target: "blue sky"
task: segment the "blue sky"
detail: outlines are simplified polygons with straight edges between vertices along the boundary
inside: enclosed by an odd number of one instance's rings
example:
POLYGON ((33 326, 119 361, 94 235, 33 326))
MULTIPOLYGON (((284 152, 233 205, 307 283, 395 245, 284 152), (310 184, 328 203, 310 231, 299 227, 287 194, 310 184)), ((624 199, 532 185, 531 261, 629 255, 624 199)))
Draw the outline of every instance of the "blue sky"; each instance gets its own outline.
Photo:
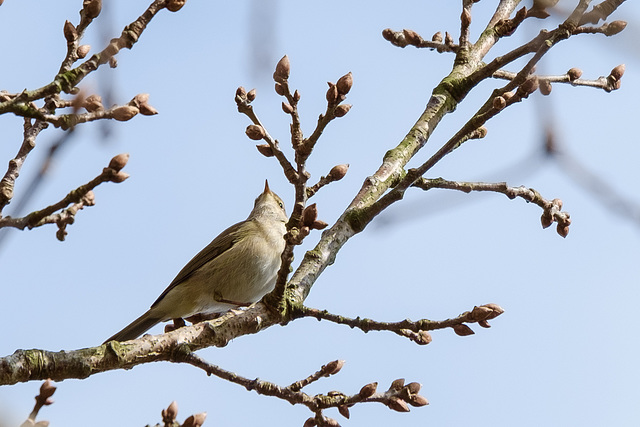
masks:
MULTIPOLYGON (((284 385, 305 377, 334 358, 348 361, 340 374, 311 386, 309 394, 338 390, 354 394, 366 383, 377 381, 384 390, 396 377, 419 382, 431 404, 403 415, 376 404, 356 406, 347 421, 334 411, 326 412, 346 426, 385 425, 566 426, 637 425, 640 420, 635 312, 640 298, 637 261, 640 247, 639 223, 620 216, 575 182, 560 164, 534 156, 540 149, 546 118, 554 122, 558 141, 580 162, 637 205, 640 150, 633 125, 637 119, 638 67, 638 5, 627 1, 612 18, 630 21, 626 31, 615 37, 581 36, 556 46, 537 68, 541 74, 561 74, 575 65, 584 71, 583 78, 597 78, 621 63, 628 65, 620 91, 610 92, 555 84, 551 96, 536 94, 487 123, 487 138, 469 142, 430 171, 431 176, 463 181, 486 180, 533 187, 549 198, 561 198, 574 223, 566 240, 540 226, 540 208, 499 195, 413 190, 350 241, 316 283, 306 303, 339 314, 387 320, 453 317, 475 305, 493 302, 505 307, 505 314, 471 337, 458 337, 451 330, 435 331, 431 345, 420 347, 391 333, 364 333, 324 322, 302 320, 237 339, 224 348, 200 352, 207 360, 247 377, 258 377, 284 385)), ((423 111, 432 89, 450 71, 452 55, 389 45, 381 36, 382 28, 411 28, 426 37, 445 29, 458 37, 459 2, 299 2, 283 1, 201 2, 190 0, 177 15, 164 11, 154 19, 132 51, 121 51, 116 69, 103 68, 80 85, 90 93, 104 91, 104 81, 112 86, 114 103, 125 103, 138 93, 147 93, 160 114, 108 125, 108 138, 97 123, 80 126, 59 157, 27 209, 44 207, 98 174, 114 154, 130 152, 126 183, 101 185, 95 192, 97 205, 79 213, 64 243, 56 241, 54 226, 10 234, 0 249, 0 309, 5 320, 0 328, 0 352, 4 357, 19 349, 67 350, 95 346, 146 310, 183 265, 225 227, 246 217, 265 180, 290 206, 294 196, 275 160, 261 157, 243 133, 249 119, 237 113, 233 99, 236 87, 258 88, 254 107, 270 131, 286 148, 289 123, 273 90, 272 69, 284 53, 291 59, 291 86, 300 90, 303 130, 309 135, 324 108, 326 85, 351 70, 355 83, 348 98, 352 111, 329 125, 309 162, 312 183, 336 164, 350 163, 349 174, 314 197, 322 219, 331 224, 347 206, 367 176, 375 172, 385 151, 396 145, 423 111)), ((209 426, 301 425, 309 415, 306 409, 252 393, 187 366, 159 363, 59 383, 54 405, 42 409, 41 416, 56 425, 109 425, 116 419, 132 426, 160 422, 160 410, 177 399, 180 420, 193 413, 207 411, 209 426)), ((1 88, 14 92, 47 84, 55 74, 66 49, 61 29, 66 18, 77 24, 81 2, 6 1, 0 9, 1 88)), ((436 130, 429 143, 411 165, 419 165, 461 126, 500 82, 483 82, 436 130)), ((86 36, 95 50, 120 30, 146 9, 146 1, 112 1, 86 36)), ((0 388, 0 424, 17 425, 30 413, 40 382, 0 388)), ((6 161, 16 154, 21 140, 22 120, 7 115, 0 117, 0 157, 6 161)), ((24 189, 60 131, 52 128, 43 132, 18 181, 16 192, 24 189)), ((502 54, 537 34, 543 23, 529 19, 515 35, 500 42, 490 57, 502 54)), ((475 4, 471 35, 477 37, 491 11, 492 1, 475 4)), ((320 236, 314 232, 296 253, 298 261, 320 236)))

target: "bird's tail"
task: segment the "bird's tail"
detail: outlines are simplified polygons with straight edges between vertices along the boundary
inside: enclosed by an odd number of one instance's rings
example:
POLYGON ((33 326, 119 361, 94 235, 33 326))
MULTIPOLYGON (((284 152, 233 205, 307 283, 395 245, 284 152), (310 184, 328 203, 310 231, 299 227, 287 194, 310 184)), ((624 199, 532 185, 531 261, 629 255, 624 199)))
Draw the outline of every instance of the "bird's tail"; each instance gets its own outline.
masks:
POLYGON ((151 309, 123 329, 105 341, 105 343, 113 340, 118 341, 125 341, 134 339, 138 337, 155 325, 164 320, 153 315, 152 316, 151 309))

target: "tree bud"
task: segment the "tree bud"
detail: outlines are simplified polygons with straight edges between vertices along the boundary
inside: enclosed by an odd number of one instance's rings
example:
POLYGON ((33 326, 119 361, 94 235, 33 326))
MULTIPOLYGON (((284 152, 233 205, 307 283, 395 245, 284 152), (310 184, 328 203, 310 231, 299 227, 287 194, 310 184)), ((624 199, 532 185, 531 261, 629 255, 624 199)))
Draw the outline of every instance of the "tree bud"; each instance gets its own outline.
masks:
POLYGON ((273 150, 269 144, 259 144, 261 145, 256 145, 256 147, 261 154, 266 157, 272 157, 275 155, 273 151, 273 150))
POLYGON ((275 91, 278 95, 283 96, 285 95, 285 91, 283 86, 282 85, 282 84, 276 82, 275 85, 275 91))
POLYGON ((168 407, 165 411, 165 409, 162 410, 162 414, 163 420, 165 424, 173 422, 176 419, 178 411, 178 406, 176 401, 173 401, 168 407))
POLYGON ((90 19, 94 19, 99 16, 101 12, 102 4, 102 0, 84 0, 83 4, 83 8, 85 12, 86 17, 90 19))
POLYGON ((289 59, 287 55, 284 55, 281 59, 277 64, 273 77, 276 82, 284 82, 289 78, 290 74, 290 64, 289 59))
POLYGON ((313 427, 317 426, 317 422, 316 422, 315 418, 308 418, 303 425, 303 427, 313 427))
POLYGON ((329 363, 323 367, 322 371, 326 372, 325 376, 328 376, 336 374, 341 370, 344 365, 345 361, 343 360, 335 360, 329 363))
POLYGON ((116 108, 112 112, 112 117, 119 121, 127 121, 134 117, 134 116, 138 114, 139 110, 137 107, 129 105, 124 105, 116 108))
POLYGON ((46 379, 48 380, 44 381, 40 388, 40 396, 45 400, 52 396, 55 392, 57 388, 52 383, 50 379, 46 379))
POLYGON ((506 107, 506 102, 505 98, 501 96, 498 96, 493 98, 492 103, 493 108, 499 111, 506 107))
POLYGON ((419 46, 422 40, 419 34, 413 30, 407 29, 403 29, 403 33, 407 42, 412 45, 417 46, 419 46))
POLYGON ((82 105, 88 112, 92 112, 96 111, 103 110, 104 108, 102 104, 102 100, 100 96, 95 94, 87 97, 84 101, 82 105))
POLYGON ((108 167, 114 169, 116 172, 119 171, 125 167, 130 157, 128 153, 122 153, 113 157, 110 162, 108 167))
POLYGON ((329 224, 321 220, 317 220, 315 221, 314 221, 311 227, 311 228, 319 230, 321 230, 327 227, 328 225, 329 224))
POLYGON ((432 338, 431 334, 427 331, 422 330, 418 332, 417 336, 414 340, 417 344, 422 345, 426 345, 432 342, 432 338))
POLYGON ((310 205, 305 208, 302 215, 302 219, 303 225, 310 227, 313 225, 314 221, 316 221, 318 215, 317 206, 315 203, 310 205))
POLYGON ((89 52, 91 47, 90 45, 81 45, 77 48, 76 53, 79 59, 84 59, 89 52))
POLYGON ((432 36, 432 41, 436 43, 442 43, 443 39, 442 34, 440 31, 436 33, 432 36))
POLYGON ((345 177, 349 167, 349 164, 340 164, 342 165, 337 165, 332 168, 329 173, 327 177, 328 178, 332 180, 330 181, 338 181, 345 177))
POLYGON ((620 80, 624 74, 625 70, 625 64, 621 64, 612 69, 610 75, 617 80, 620 80))
POLYGON ((617 20, 610 23, 604 25, 604 34, 607 36, 612 36, 617 34, 624 30, 626 28, 627 22, 621 20, 617 20))
POLYGON ((480 320, 476 323, 480 326, 484 328, 490 328, 491 326, 487 320, 480 320))
POLYGON ((377 382, 373 382, 363 386, 359 392, 359 396, 363 399, 369 398, 370 397, 375 394, 377 387, 378 383, 377 382))
POLYGON ((395 380, 390 384, 389 391, 393 390, 396 391, 400 391, 404 386, 405 380, 404 378, 400 378, 395 380))
POLYGON ((292 114, 294 110, 292 106, 288 103, 286 102, 282 102, 282 110, 287 114, 292 114))
POLYGON ((468 326, 464 324, 459 324, 454 326, 453 325, 453 329, 456 334, 460 336, 464 336, 473 335, 474 333, 472 329, 468 326))
POLYGON ((248 101, 251 102, 255 100, 257 93, 256 88, 252 89, 247 93, 247 97, 246 95, 248 101))
POLYGON ((413 395, 415 396, 411 396, 408 400, 408 403, 415 407, 419 407, 424 406, 429 404, 428 400, 424 397, 420 395, 413 395))
POLYGON ((348 419, 350 418, 350 414, 349 409, 347 405, 339 405, 338 408, 339 413, 344 417, 348 419))
POLYGON ((566 238, 569 232, 569 227, 568 225, 564 225, 559 223, 557 226, 557 233, 564 238, 566 238))
POLYGON ((142 115, 144 115, 149 116, 158 114, 158 111, 152 106, 147 103, 143 103, 145 104, 140 105, 139 110, 142 115))
POLYGON ((407 383, 406 387, 410 394, 413 395, 417 395, 419 392, 421 388, 421 384, 416 382, 412 382, 408 384, 407 383))
POLYGON ((339 93, 345 95, 349 92, 352 86, 353 82, 352 73, 350 72, 343 76, 337 81, 336 86, 339 93))
POLYGON ((471 19, 472 19, 470 11, 466 8, 464 8, 460 18, 461 20, 461 26, 464 27, 469 27, 471 23, 471 19))
POLYGON ((526 79, 520 86, 517 91, 521 97, 525 98, 537 90, 539 86, 539 84, 537 76, 531 76, 526 79))
POLYGON ((115 183, 119 183, 123 182, 130 177, 130 175, 122 171, 119 171, 112 176, 110 180, 115 183))
POLYGON ((393 35, 394 33, 392 29, 388 28, 387 28, 382 31, 382 35, 385 40, 389 41, 393 40, 393 35))
POLYGON ((541 93, 542 94, 546 96, 550 94, 552 90, 552 86, 549 80, 545 79, 540 81, 539 89, 541 93))
POLYGON ((582 76, 583 72, 578 68, 574 67, 567 71, 567 72, 570 82, 572 82, 578 79, 582 76))
POLYGON ((547 228, 552 225, 553 221, 553 219, 551 215, 548 212, 544 211, 541 217, 541 222, 543 229, 547 228))
POLYGON ((389 408, 398 412, 409 412, 410 410, 406 402, 402 400, 397 397, 394 396, 389 399, 388 406, 389 408))
POLYGON ((63 30, 64 36, 68 43, 72 43, 75 42, 78 36, 77 31, 75 27, 70 21, 66 20, 64 26, 63 30))
POLYGON ((339 92, 335 84, 328 82, 329 88, 327 91, 326 96, 326 100, 327 100, 329 104, 333 104, 337 102, 339 92))
POLYGON ((259 140, 263 139, 266 135, 266 134, 262 126, 253 124, 247 127, 245 132, 248 137, 253 140, 259 140))
POLYGON ((185 5, 186 1, 187 0, 169 0, 167 3, 166 7, 169 11, 173 12, 177 12, 178 11, 185 5))
POLYGON ((301 98, 301 96, 298 90, 295 90, 294 95, 293 93, 293 98, 295 102, 298 102, 301 98))
POLYGON ((445 45, 449 46, 453 45, 454 41, 453 42, 453 37, 447 32, 445 32, 445 45))
POLYGON ((237 88, 236 92, 236 96, 242 99, 246 98, 247 94, 247 93, 244 87, 241 86, 237 88))
POLYGON ((116 57, 113 57, 109 58, 109 64, 110 68, 116 68, 118 64, 117 59, 116 57))
POLYGON ((334 115, 337 117, 342 117, 348 113, 352 106, 353 105, 347 104, 340 104, 334 111, 334 115))

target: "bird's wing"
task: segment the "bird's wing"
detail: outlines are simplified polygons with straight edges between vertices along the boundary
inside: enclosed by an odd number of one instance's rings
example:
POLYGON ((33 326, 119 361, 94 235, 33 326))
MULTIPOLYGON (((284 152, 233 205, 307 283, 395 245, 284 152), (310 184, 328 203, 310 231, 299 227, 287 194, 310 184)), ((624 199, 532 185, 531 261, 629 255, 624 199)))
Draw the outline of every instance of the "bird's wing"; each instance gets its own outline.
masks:
POLYGON ((207 263, 211 261, 221 254, 228 250, 236 244, 240 237, 237 232, 243 223, 241 222, 233 225, 218 235, 214 240, 190 260, 182 269, 164 291, 152 305, 152 308, 165 297, 167 293, 190 277, 193 273, 207 263))

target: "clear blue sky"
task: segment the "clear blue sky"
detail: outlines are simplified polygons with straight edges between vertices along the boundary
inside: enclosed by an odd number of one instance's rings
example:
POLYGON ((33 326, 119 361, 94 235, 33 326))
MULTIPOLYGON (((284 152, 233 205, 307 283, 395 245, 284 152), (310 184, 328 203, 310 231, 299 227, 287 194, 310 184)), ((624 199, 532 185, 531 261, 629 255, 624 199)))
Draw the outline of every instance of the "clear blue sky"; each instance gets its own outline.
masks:
MULTIPOLYGON (((341 314, 387 320, 452 317, 479 304, 495 302, 507 312, 471 337, 459 337, 449 330, 433 332, 433 343, 423 348, 390 333, 364 333, 324 322, 302 320, 233 341, 226 348, 201 351, 206 360, 248 377, 258 377, 284 385, 303 378, 334 358, 348 361, 340 374, 311 386, 311 394, 336 390, 354 394, 367 382, 377 381, 384 390, 397 377, 420 382, 431 405, 402 415, 377 404, 355 406, 348 421, 327 410, 345 426, 393 425, 476 426, 634 426, 640 424, 637 316, 639 281, 640 225, 619 215, 574 182, 562 167, 533 155, 541 146, 544 118, 554 120, 558 139, 569 152, 623 195, 637 203, 640 149, 633 127, 637 121, 639 5, 627 1, 614 16, 631 24, 617 37, 581 36, 557 46, 538 68, 539 73, 560 74, 577 65, 587 78, 596 78, 622 62, 628 64, 621 91, 607 94, 599 90, 556 85, 548 98, 537 93, 490 122, 486 139, 469 142, 430 172, 451 180, 493 180, 534 187, 548 198, 561 198, 573 221, 568 239, 540 227, 540 208, 500 195, 413 191, 347 244, 314 286, 307 304, 341 314)), ((275 160, 261 157, 243 133, 249 119, 237 113, 233 97, 238 85, 259 90, 254 106, 271 133, 287 147, 288 125, 270 76, 279 57, 290 55, 292 86, 300 90, 303 129, 309 134, 324 106, 325 85, 351 70, 354 76, 349 115, 330 124, 308 165, 313 181, 341 162, 352 164, 347 178, 315 196, 321 218, 331 224, 349 203, 365 178, 376 170, 385 151, 397 144, 422 112, 433 87, 451 68, 452 55, 392 46, 381 38, 382 28, 412 28, 427 37, 445 29, 458 37, 460 2, 308 2, 276 1, 209 2, 189 0, 180 13, 160 12, 132 50, 119 53, 117 69, 104 68, 81 84, 90 93, 101 92, 105 80, 113 86, 113 102, 124 103, 143 91, 161 114, 108 125, 109 137, 103 137, 101 124, 82 125, 62 152, 29 208, 34 209, 50 204, 99 173, 113 155, 128 151, 130 179, 121 184, 104 184, 95 191, 97 205, 79 213, 64 244, 56 241, 54 227, 11 233, 0 251, 1 356, 23 349, 70 350, 97 345, 147 309, 184 264, 224 228, 246 217, 266 178, 289 205, 293 194, 275 160)), ((209 426, 301 425, 309 415, 306 409, 254 394, 187 366, 159 363, 59 383, 55 404, 42 410, 41 417, 59 426, 156 424, 162 408, 177 399, 180 420, 193 413, 207 411, 209 426)), ((0 9, 1 88, 14 92, 50 83, 66 50, 61 30, 66 18, 77 24, 81 1, 47 2, 6 0, 0 9)), ((146 0, 106 2, 102 20, 91 27, 86 40, 96 49, 103 45, 101 30, 114 37, 146 8, 146 0)), ((0 425, 18 425, 30 413, 40 382, 0 388, 0 425)), ((424 160, 477 109, 498 81, 483 83, 437 130, 413 166, 424 160)), ((0 157, 5 163, 17 152, 21 139, 21 119, 2 115, 0 157)), ((24 189, 60 130, 47 129, 24 168, 15 191, 24 189)), ((539 32, 540 21, 528 20, 517 34, 500 42, 493 55, 504 53, 539 32)), ((474 6, 472 33, 476 37, 495 2, 481 2, 474 6)), ((320 238, 316 232, 297 253, 297 259, 320 238)))

